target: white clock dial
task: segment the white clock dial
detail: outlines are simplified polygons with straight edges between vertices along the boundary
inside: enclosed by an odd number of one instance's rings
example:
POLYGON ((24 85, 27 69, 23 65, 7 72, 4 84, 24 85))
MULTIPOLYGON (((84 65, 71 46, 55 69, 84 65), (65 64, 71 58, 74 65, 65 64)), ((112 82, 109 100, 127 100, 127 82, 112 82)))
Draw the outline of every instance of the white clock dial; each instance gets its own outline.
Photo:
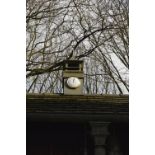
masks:
POLYGON ((79 79, 75 77, 71 77, 67 79, 67 85, 71 88, 78 88, 79 87, 81 83, 79 79))

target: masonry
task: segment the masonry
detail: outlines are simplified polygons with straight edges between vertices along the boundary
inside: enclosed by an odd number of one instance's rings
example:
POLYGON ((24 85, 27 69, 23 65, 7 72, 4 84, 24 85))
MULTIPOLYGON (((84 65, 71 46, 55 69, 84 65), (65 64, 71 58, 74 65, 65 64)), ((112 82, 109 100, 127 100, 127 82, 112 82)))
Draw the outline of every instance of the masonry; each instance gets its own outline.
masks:
POLYGON ((129 95, 74 95, 52 94, 27 94, 27 107, 26 105, 27 113, 27 155, 129 155, 128 147, 129 149, 129 125, 128 127, 129 119, 129 95))

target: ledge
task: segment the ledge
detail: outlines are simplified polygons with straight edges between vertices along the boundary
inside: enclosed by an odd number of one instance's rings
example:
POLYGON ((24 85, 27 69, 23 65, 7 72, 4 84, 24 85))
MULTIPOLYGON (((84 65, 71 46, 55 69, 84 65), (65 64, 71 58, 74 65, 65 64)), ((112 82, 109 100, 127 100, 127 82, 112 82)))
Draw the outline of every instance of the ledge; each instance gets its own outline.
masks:
POLYGON ((26 99, 27 97, 27 101, 32 100, 40 99, 43 100, 49 100, 55 102, 55 100, 58 101, 65 101, 65 102, 69 101, 73 101, 77 102, 76 101, 80 102, 85 101, 91 102, 92 101, 100 102, 104 103, 102 102, 118 103, 127 103, 128 105, 129 100, 129 96, 127 95, 71 95, 55 94, 27 94, 26 99))

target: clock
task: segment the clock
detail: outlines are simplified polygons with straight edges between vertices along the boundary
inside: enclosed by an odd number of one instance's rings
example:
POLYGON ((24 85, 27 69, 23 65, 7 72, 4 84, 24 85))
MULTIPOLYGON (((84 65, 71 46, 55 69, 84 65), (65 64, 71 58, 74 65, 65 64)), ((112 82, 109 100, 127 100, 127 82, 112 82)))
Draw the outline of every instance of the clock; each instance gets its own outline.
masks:
POLYGON ((80 80, 76 77, 70 77, 66 80, 68 81, 66 82, 68 87, 73 89, 78 88, 81 84, 80 80))

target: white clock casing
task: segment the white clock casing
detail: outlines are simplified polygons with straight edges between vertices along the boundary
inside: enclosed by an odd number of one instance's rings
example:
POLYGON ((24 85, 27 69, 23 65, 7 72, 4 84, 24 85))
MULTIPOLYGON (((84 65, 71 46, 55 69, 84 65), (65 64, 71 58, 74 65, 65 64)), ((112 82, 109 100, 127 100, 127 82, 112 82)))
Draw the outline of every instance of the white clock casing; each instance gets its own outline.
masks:
POLYGON ((69 77, 67 80, 67 86, 70 88, 74 88, 72 89, 78 88, 81 84, 80 80, 76 77, 69 77))

